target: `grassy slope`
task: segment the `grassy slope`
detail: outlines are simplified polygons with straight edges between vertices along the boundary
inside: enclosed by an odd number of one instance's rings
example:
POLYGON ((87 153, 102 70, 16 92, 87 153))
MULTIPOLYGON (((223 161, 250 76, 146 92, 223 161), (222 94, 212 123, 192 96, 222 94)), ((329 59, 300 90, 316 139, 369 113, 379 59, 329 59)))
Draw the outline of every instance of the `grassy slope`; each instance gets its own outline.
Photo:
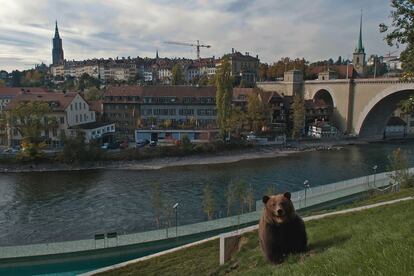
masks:
MULTIPOLYGON (((310 222, 306 223, 309 240, 310 252, 305 255, 290 256, 282 265, 274 266, 267 263, 262 256, 258 244, 257 232, 252 232, 243 236, 243 245, 240 250, 226 265, 219 267, 218 263, 219 255, 219 244, 218 240, 213 241, 188 249, 135 264, 102 275, 221 275, 226 273, 241 275, 364 275, 408 275, 414 271, 414 237, 413 233, 414 225, 414 200, 389 206, 381 207, 365 211, 310 222)), ((378 201, 378 198, 370 201, 378 201)))

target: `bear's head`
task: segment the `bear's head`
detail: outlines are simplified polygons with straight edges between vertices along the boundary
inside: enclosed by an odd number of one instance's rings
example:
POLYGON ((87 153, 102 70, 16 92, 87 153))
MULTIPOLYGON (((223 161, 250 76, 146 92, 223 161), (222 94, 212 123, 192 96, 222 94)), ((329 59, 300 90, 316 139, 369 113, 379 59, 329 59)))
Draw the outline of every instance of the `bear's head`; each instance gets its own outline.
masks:
POLYGON ((265 206, 265 210, 266 220, 269 223, 280 224, 284 223, 294 216, 295 210, 293 204, 291 200, 291 196, 290 192, 286 192, 283 194, 279 194, 271 196, 263 196, 263 202, 265 206))

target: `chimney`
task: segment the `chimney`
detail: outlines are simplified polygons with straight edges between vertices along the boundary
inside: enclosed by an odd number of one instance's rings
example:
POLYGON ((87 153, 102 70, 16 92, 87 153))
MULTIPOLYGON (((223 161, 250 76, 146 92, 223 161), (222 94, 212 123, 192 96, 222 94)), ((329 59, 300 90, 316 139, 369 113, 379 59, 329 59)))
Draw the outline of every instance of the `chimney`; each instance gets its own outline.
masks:
POLYGON ((232 48, 232 54, 234 54, 234 48, 232 48))
POLYGON ((256 59, 259 59, 259 57, 257 53, 256 55, 256 59))

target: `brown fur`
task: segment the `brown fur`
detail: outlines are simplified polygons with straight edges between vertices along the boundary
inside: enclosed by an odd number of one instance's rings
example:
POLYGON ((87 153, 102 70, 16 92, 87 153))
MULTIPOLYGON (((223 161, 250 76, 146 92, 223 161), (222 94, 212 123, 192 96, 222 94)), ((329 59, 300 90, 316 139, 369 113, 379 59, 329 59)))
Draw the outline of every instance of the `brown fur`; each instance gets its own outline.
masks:
POLYGON ((275 264, 280 263, 287 254, 303 252, 307 250, 307 238, 304 221, 296 214, 293 204, 290 199, 291 195, 288 191, 287 193, 270 196, 264 196, 263 201, 265 205, 263 213, 259 222, 259 239, 261 248, 264 255, 269 261, 275 264))

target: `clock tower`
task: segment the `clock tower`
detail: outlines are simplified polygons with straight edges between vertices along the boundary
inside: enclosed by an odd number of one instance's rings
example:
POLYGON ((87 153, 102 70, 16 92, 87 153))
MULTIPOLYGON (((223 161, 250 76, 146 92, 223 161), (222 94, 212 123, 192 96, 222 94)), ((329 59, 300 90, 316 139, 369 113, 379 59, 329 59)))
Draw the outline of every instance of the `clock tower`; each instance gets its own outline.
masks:
POLYGON ((353 64, 355 69, 358 74, 358 76, 363 77, 365 72, 366 66, 365 58, 366 58, 365 50, 362 43, 362 12, 361 10, 360 24, 359 37, 357 45, 353 54, 353 64))

